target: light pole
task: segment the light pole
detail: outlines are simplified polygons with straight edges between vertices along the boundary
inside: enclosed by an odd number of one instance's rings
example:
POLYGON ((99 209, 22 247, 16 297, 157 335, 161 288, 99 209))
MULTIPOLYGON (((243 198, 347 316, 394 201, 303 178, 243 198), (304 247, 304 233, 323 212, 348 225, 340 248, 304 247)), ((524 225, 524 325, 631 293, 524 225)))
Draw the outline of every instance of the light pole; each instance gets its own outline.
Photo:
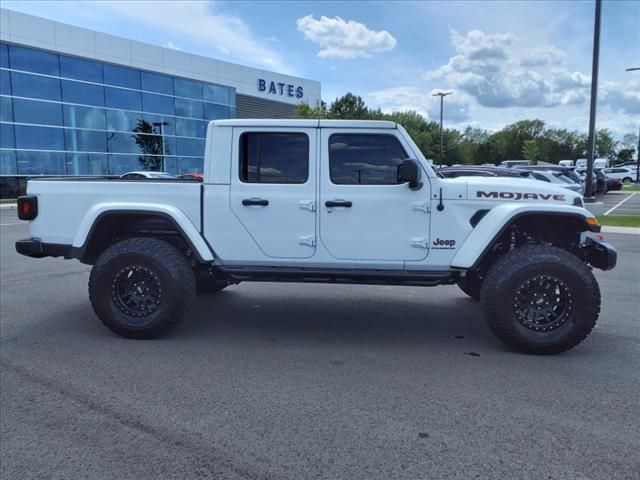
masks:
MULTIPOLYGON (((636 183, 640 183, 640 127, 639 129, 638 144, 637 148, 636 169, 636 183)), ((636 67, 631 67, 626 69, 626 71, 636 71, 640 70, 640 66, 636 67)))
POLYGON ((444 97, 452 94, 454 92, 438 92, 431 95, 440 97, 440 143, 439 162, 439 166, 442 167, 443 149, 443 101, 444 97))
POLYGON ((591 88, 590 110, 588 139, 587 152, 587 158, 586 185, 584 197, 586 202, 594 202, 594 197, 592 189, 593 167, 595 151, 595 132, 596 110, 599 63, 599 53, 601 13, 601 0, 595 0, 595 12, 594 35, 592 69, 591 88))
POLYGON ((163 127, 167 125, 169 125, 169 123, 165 121, 161 121, 163 122, 153 122, 153 126, 155 127, 159 127, 160 137, 160 139, 162 146, 161 169, 160 171, 164 171, 165 165, 165 147, 164 134, 163 127))

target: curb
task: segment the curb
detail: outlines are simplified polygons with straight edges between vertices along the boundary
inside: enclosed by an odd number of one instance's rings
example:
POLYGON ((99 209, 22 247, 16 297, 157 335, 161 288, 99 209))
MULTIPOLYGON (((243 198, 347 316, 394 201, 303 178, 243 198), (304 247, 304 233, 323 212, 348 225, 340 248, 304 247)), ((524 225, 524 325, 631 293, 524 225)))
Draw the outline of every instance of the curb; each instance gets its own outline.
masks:
POLYGON ((640 235, 640 228, 636 227, 611 226, 602 226, 602 233, 614 233, 629 234, 640 235))

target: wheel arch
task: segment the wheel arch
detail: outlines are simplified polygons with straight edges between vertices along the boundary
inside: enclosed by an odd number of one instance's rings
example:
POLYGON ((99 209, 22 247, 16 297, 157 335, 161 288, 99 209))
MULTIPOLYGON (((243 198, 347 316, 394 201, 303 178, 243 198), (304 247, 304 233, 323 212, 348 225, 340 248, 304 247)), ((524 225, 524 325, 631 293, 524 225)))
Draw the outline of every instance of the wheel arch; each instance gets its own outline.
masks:
POLYGON ((83 220, 70 250, 69 257, 79 259, 82 263, 93 264, 97 258, 104 250, 117 241, 131 236, 133 232, 146 232, 150 236, 159 235, 178 242, 183 242, 195 255, 198 261, 203 263, 213 261, 214 257, 212 251, 196 227, 182 211, 174 207, 166 205, 95 205, 87 214, 83 220))
POLYGON ((544 235, 550 236, 549 232, 568 233, 577 235, 586 231, 600 232, 600 226, 596 223, 588 223, 587 219, 595 219, 593 215, 583 208, 571 206, 547 206, 543 205, 527 206, 521 205, 515 206, 506 204, 495 207, 480 219, 475 227, 451 261, 451 266, 458 269, 475 270, 487 258, 496 242, 501 241, 514 225, 524 225, 533 226, 537 233, 543 237, 540 239, 555 243, 544 235))

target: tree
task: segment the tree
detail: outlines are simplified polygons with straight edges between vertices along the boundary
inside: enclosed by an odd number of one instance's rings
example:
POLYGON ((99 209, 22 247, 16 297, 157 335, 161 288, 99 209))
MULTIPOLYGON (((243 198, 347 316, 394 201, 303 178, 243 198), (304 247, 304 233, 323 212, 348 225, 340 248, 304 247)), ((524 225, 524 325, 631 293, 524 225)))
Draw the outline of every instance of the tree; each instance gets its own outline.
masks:
POLYGON ((144 170, 160 170, 164 163, 164 155, 168 153, 163 137, 155 129, 149 122, 139 119, 136 126, 132 131, 136 135, 132 135, 142 154, 138 159, 144 170))
POLYGON ((369 110, 362 98, 349 92, 345 95, 334 100, 329 107, 329 118, 342 119, 370 119, 369 110))
POLYGON ((595 153, 596 157, 601 158, 608 158, 613 161, 617 156, 616 151, 618 144, 617 140, 614 140, 609 130, 607 129, 599 129, 596 134, 596 146, 595 153))

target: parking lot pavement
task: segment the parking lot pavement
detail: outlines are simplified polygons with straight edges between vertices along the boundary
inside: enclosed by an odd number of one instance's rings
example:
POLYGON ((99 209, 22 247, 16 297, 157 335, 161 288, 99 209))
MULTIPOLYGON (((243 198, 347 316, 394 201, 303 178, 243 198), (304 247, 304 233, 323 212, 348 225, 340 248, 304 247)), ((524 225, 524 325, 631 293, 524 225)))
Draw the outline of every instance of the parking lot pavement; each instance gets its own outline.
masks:
POLYGON ((604 203, 605 215, 640 215, 640 192, 618 191, 612 191, 598 198, 598 201, 602 201, 604 203))
POLYGON ((471 478, 640 479, 640 369, 640 328, 638 317, 640 242, 633 235, 606 235, 619 249, 619 267, 610 272, 596 272, 603 295, 602 318, 592 335, 578 348, 559 356, 537 357, 508 352, 486 329, 478 305, 453 286, 429 288, 278 284, 241 284, 217 295, 198 297, 184 322, 167 337, 152 341, 133 341, 116 337, 98 323, 87 300, 88 267, 73 261, 21 258, 14 252, 13 241, 28 235, 24 224, 0 227, 0 376, 1 478, 6 479, 56 478, 109 479, 175 478, 378 479, 406 478, 467 479, 471 478))

